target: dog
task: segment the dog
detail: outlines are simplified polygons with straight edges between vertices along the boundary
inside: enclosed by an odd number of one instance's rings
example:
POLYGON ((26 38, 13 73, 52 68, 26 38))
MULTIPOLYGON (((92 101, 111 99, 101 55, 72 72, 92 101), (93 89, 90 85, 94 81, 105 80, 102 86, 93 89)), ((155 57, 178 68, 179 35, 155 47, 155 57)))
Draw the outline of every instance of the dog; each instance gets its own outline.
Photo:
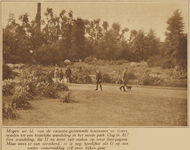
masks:
POLYGON ((127 86, 127 90, 131 91, 130 90, 133 88, 131 86, 127 86))

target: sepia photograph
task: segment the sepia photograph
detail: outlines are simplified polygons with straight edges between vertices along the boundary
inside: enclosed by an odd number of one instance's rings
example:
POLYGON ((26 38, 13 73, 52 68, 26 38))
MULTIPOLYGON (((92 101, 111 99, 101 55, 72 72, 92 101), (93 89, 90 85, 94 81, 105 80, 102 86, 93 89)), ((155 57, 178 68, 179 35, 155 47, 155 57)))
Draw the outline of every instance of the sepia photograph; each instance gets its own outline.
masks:
POLYGON ((82 3, 72 2, 19 2, 2 2, 2 63, 2 126, 65 126, 69 127, 73 126, 102 127, 188 127, 187 72, 187 46, 188 24, 188 2, 164 3, 142 3, 138 2, 134 3, 100 2, 93 3, 87 2, 82 3))

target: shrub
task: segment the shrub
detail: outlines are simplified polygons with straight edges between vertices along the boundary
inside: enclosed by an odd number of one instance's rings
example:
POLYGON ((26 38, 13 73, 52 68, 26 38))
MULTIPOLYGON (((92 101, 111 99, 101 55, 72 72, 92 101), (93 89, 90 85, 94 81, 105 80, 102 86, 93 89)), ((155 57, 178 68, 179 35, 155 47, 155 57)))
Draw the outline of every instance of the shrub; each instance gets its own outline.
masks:
POLYGON ((175 68, 173 67, 175 67, 175 63, 174 60, 170 59, 165 59, 167 60, 163 61, 163 66, 161 66, 165 69, 175 68))
POLYGON ((148 66, 151 67, 159 67, 157 66, 162 67, 163 63, 162 65, 163 61, 163 60, 160 55, 153 55, 155 56, 151 56, 147 61, 148 66))
POLYGON ((45 90, 46 86, 48 86, 50 84, 46 82, 38 82, 36 85, 36 91, 39 93, 43 94, 45 90))
POLYGON ((59 64, 57 63, 61 62, 62 58, 61 51, 58 51, 60 50, 56 48, 58 47, 53 46, 49 46, 50 45, 46 46, 43 46, 36 50, 36 52, 34 54, 34 58, 38 64, 46 65, 55 64, 59 64))
POLYGON ((136 77, 134 73, 135 72, 129 72, 128 74, 129 80, 134 79, 136 79, 136 77))
POLYGON ((63 83, 56 82, 58 83, 55 83, 57 87, 58 92, 59 91, 69 91, 68 87, 63 83))
POLYGON ((37 95, 36 86, 34 82, 30 81, 31 82, 28 82, 22 85, 24 87, 26 87, 28 93, 32 95, 33 96, 37 95))
POLYGON ((74 97, 72 93, 70 92, 69 92, 65 95, 67 96, 60 96, 59 99, 60 97, 60 102, 67 103, 72 102, 73 101, 74 103, 74 97))
POLYGON ((13 95, 11 104, 12 108, 19 109, 27 109, 32 108, 31 104, 27 101, 33 98, 32 95, 31 95, 25 90, 23 90, 25 89, 21 87, 19 91, 18 89, 17 92, 16 91, 14 95, 13 95))
POLYGON ((89 63, 96 60, 96 58, 91 56, 85 58, 85 63, 89 63))
POLYGON ((13 91, 15 86, 13 82, 8 83, 10 82, 6 82, 5 86, 4 84, 3 87, 3 91, 2 89, 3 95, 4 96, 6 96, 13 95, 13 91))
POLYGON ((58 97, 57 94, 57 86, 53 84, 48 86, 44 89, 44 93, 43 93, 45 97, 53 98, 57 98, 58 97))
POLYGON ((92 78, 91 77, 87 75, 85 78, 86 83, 92 83, 92 78))
POLYGON ((103 77, 103 82, 107 83, 111 83, 112 80, 110 75, 108 73, 104 73, 102 77, 103 77))
POLYGON ((13 79, 15 77, 16 73, 12 71, 12 69, 7 65, 3 65, 3 80, 9 79, 13 79))
POLYGON ((58 83, 49 84, 46 86, 45 87, 43 93, 44 96, 52 98, 58 98, 57 92, 61 90, 64 91, 68 91, 69 90, 67 86, 63 83, 62 83, 56 82, 58 83))
POLYGON ((72 83, 77 83, 81 84, 81 83, 85 84, 88 83, 92 83, 92 80, 90 76, 88 75, 93 72, 95 71, 92 69, 95 69, 91 67, 87 68, 84 67, 82 71, 77 71, 74 73, 73 74, 71 80, 72 83))
POLYGON ((3 118, 8 119, 14 119, 18 116, 15 110, 16 109, 13 109, 10 105, 6 104, 3 102, 3 118))
POLYGON ((154 67, 154 59, 151 58, 147 60, 147 63, 149 67, 154 67))

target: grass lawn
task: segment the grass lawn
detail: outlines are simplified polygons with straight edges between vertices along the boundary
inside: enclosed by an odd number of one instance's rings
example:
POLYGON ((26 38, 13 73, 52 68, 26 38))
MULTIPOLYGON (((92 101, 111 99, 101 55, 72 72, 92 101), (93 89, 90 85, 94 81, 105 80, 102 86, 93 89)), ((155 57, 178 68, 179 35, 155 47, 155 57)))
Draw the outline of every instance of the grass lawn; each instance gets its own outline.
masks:
MULTIPOLYGON (((94 91, 96 85, 71 84, 70 90, 74 96, 75 102, 69 103, 61 103, 59 99, 49 99, 42 97, 36 97, 29 102, 33 105, 33 109, 23 110, 16 110, 20 117, 15 120, 11 120, 3 119, 3 126, 187 126, 187 88, 160 88, 152 87, 134 86, 131 91, 127 92, 123 92, 119 90, 119 85, 103 85, 103 91, 94 91)), ((8 101, 6 97, 4 97, 4 101, 8 101)))

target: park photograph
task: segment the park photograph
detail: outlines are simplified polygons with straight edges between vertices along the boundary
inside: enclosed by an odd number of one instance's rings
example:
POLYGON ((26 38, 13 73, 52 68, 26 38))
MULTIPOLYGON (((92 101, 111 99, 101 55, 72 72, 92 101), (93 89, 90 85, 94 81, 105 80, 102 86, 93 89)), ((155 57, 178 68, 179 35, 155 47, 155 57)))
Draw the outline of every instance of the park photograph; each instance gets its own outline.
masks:
POLYGON ((69 127, 73 126, 98 127, 188 127, 188 76, 187 54, 188 18, 188 2, 164 3, 143 3, 137 2, 133 3, 101 2, 92 3, 88 2, 83 3, 71 2, 43 2, 39 3, 35 2, 2 2, 2 102, 2 126, 64 126, 69 127))

